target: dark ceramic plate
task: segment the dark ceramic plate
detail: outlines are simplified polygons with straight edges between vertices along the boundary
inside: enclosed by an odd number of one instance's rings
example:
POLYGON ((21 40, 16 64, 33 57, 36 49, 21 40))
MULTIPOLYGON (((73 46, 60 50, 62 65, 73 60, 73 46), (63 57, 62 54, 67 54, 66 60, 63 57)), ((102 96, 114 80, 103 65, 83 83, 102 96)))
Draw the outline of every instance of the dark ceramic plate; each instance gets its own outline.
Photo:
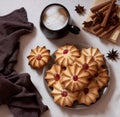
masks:
MULTIPOLYGON (((89 106, 84 105, 80 104, 77 103, 77 101, 73 103, 73 105, 69 107, 67 106, 65 106, 65 108, 74 109, 85 109, 90 107, 96 104, 97 102, 105 98, 103 97, 106 96, 109 91, 110 87, 110 79, 109 81, 106 87, 105 87, 101 90, 99 91, 99 95, 100 95, 96 102, 96 103, 92 104, 89 106)), ((46 74, 46 71, 50 69, 53 64, 55 63, 54 58, 55 58, 53 54, 52 57, 49 63, 44 69, 44 76, 45 78, 46 74)), ((44 77, 44 79, 44 83, 47 90, 51 97, 53 98, 51 94, 49 93, 53 90, 52 89, 48 87, 47 81, 45 79, 44 77)), ((91 47, 87 45, 81 45, 76 47, 80 48, 79 49, 91 47)), ((106 60, 105 59, 106 63, 106 66, 105 66, 108 70, 108 74, 110 77, 110 71, 109 66, 106 60)))

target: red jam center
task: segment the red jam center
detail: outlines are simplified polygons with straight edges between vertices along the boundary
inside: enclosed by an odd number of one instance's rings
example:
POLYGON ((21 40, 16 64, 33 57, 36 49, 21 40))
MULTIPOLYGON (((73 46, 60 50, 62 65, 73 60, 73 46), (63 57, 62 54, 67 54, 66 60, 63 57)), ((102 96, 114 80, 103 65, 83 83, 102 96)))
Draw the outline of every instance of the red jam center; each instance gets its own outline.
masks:
POLYGON ((87 63, 83 64, 83 69, 87 70, 89 67, 87 63))
POLYGON ((84 91, 85 94, 88 94, 89 93, 89 89, 87 88, 85 88, 84 91))
POLYGON ((54 77, 57 82, 60 78, 60 75, 59 74, 55 74, 54 77))
POLYGON ((66 48, 63 52, 63 54, 67 54, 68 52, 68 50, 66 48))
POLYGON ((68 95, 67 91, 64 91, 60 94, 64 97, 66 97, 68 95))
POLYGON ((40 54, 36 56, 37 61, 38 60, 41 60, 42 56, 40 54))
POLYGON ((76 76, 73 76, 73 80, 76 81, 78 80, 78 76, 74 75, 76 76))

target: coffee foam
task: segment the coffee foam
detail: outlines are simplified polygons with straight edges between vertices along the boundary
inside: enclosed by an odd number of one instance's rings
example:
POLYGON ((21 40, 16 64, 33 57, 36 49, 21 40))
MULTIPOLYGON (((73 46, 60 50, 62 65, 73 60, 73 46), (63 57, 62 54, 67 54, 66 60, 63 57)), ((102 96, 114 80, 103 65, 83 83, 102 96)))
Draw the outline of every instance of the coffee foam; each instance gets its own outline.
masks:
POLYGON ((62 7, 57 5, 52 5, 54 6, 49 6, 45 11, 43 15, 43 22, 46 27, 51 30, 58 30, 63 28, 68 22, 68 14, 66 10, 62 7))

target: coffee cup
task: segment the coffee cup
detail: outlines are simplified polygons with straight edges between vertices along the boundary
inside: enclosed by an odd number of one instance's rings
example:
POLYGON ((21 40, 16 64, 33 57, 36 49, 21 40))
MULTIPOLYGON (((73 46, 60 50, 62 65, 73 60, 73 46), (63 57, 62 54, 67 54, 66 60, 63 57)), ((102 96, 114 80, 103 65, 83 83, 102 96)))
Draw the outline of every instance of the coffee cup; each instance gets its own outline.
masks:
POLYGON ((54 3, 55 4, 51 4, 45 7, 41 14, 40 19, 40 27, 45 36, 49 39, 57 39, 61 38, 65 36, 70 32, 74 34, 79 34, 80 30, 78 27, 71 24, 72 22, 70 15, 68 11, 64 6, 60 4, 54 3))

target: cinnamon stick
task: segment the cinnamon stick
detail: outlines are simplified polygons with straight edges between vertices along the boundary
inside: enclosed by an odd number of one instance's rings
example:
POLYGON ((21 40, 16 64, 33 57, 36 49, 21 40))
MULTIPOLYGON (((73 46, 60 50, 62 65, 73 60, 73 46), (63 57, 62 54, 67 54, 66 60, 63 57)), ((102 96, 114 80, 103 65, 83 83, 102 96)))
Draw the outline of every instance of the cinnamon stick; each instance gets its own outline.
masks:
POLYGON ((109 17, 113 7, 116 1, 117 0, 112 0, 112 1, 108 10, 104 18, 102 23, 101 24, 102 27, 105 27, 107 23, 109 17))
MULTIPOLYGON (((109 7, 109 5, 105 6, 99 10, 95 12, 105 12, 109 7)), ((90 18, 94 19, 96 16, 96 14, 94 14, 90 16, 92 17, 90 18)))
POLYGON ((101 28, 100 24, 98 24, 93 27, 93 31, 96 31, 100 29, 101 28))
MULTIPOLYGON (((105 15, 109 7, 109 6, 110 5, 106 6, 99 10, 98 12, 103 12, 104 16, 105 15)), ((116 5, 115 4, 112 10, 113 11, 117 10, 115 11, 117 11, 118 6, 116 5)), ((96 16, 95 12, 94 14, 90 16, 93 20, 96 16)))
POLYGON ((106 31, 105 31, 98 36, 101 38, 102 38, 106 35, 108 34, 113 30, 120 24, 118 22, 118 24, 114 26, 110 26, 110 28, 106 31))
POLYGON ((107 4, 107 5, 100 9, 99 12, 103 12, 107 10, 108 9, 110 4, 107 4))
POLYGON ((103 7, 111 3, 111 1, 108 1, 104 2, 100 4, 95 6, 90 9, 93 13, 97 11, 103 7))
POLYGON ((98 36, 105 31, 104 30, 104 29, 100 27, 100 29, 94 33, 96 34, 94 35, 98 36))

